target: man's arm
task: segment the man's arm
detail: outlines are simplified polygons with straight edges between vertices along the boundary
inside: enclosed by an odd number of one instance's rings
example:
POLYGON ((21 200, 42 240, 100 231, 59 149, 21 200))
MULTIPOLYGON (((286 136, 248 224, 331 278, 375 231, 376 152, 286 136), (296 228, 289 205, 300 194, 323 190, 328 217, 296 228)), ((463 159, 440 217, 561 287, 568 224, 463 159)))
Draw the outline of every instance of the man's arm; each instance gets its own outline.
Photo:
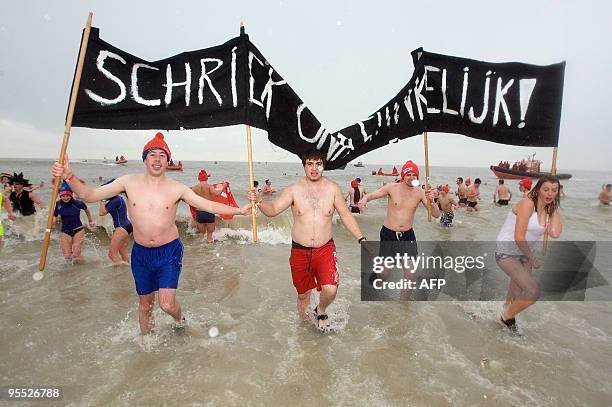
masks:
POLYGON ((389 194, 389 185, 393 184, 386 184, 377 190, 371 193, 366 193, 360 200, 358 204, 359 208, 363 211, 367 207, 367 203, 370 201, 382 198, 389 194))
POLYGON ((355 238, 359 240, 364 237, 362 233, 356 220, 350 212, 345 204, 345 200, 343 199, 343 195, 338 185, 335 185, 334 198, 334 206, 340 217, 344 225, 355 238))
POLYGON ((29 192, 28 194, 31 200, 36 203, 39 207, 43 209, 46 207, 42 202, 39 197, 32 192, 29 192))
POLYGON ((67 181, 73 192, 79 196, 79 199, 85 202, 95 202, 115 196, 125 191, 125 179, 130 175, 118 177, 111 183, 95 189, 90 189, 79 180, 72 171, 69 162, 68 157, 66 154, 64 166, 58 163, 60 162, 55 162, 52 167, 52 173, 54 177, 60 177, 67 181))
POLYGON ((13 211, 11 203, 7 199, 3 199, 3 205, 7 212, 9 220, 15 220, 16 218, 16 217, 13 211))
POLYGON ((287 209, 292 205, 293 201, 293 189, 291 185, 283 190, 280 196, 276 200, 272 202, 260 201, 259 196, 259 192, 255 192, 255 200, 258 201, 258 207, 261 212, 268 217, 274 217, 281 213, 287 209))
POLYGON ((438 218, 440 214, 440 210, 438 205, 433 202, 433 191, 434 190, 430 189, 426 192, 424 191, 422 192, 421 201, 423 205, 424 205, 427 210, 428 206, 428 200, 430 203, 432 216, 436 218, 438 218))
POLYGON ((212 213, 223 215, 246 215, 250 213, 251 204, 250 203, 240 208, 233 207, 216 202, 208 200, 199 196, 189 187, 182 185, 183 190, 180 199, 199 210, 203 210, 212 213))
POLYGON ((105 216, 108 212, 106 205, 104 202, 101 202, 99 208, 99 216, 105 216))

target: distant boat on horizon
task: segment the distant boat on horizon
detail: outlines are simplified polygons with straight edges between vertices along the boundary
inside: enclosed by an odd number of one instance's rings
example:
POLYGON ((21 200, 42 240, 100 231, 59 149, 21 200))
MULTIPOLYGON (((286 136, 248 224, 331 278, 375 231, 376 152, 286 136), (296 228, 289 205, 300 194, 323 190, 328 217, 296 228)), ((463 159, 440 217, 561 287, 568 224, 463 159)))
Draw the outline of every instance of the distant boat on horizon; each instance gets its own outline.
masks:
POLYGON ((356 163, 353 165, 356 167, 365 167, 363 163, 360 161, 356 163))

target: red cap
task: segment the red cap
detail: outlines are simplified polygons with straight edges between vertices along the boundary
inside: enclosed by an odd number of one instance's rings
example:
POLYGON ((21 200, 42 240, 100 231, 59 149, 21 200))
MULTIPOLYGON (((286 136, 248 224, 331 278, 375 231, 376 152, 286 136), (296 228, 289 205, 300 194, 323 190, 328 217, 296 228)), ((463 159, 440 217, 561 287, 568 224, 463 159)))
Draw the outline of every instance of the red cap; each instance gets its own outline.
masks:
POLYGON ((209 174, 203 169, 201 169, 198 174, 198 180, 201 181, 208 181, 209 177, 209 174))
POLYGON ((417 177, 418 179, 419 175, 419 170, 417 165, 412 161, 407 161, 403 166, 401 172, 401 177, 403 178, 406 174, 410 173, 414 173, 417 177))
POLYGON ((152 139, 144 146, 143 151, 143 161, 145 160, 147 155, 151 150, 156 149, 162 149, 166 154, 169 162, 171 158, 171 153, 169 148, 165 141, 164 142, 164 137, 162 133, 158 132, 153 139, 152 139))
POLYGON ((357 183, 359 182, 355 179, 351 181, 351 188, 358 188, 359 183, 357 183))
POLYGON ((469 185, 468 186, 471 184, 471 179, 469 178, 468 177, 465 181, 465 185, 469 185))
POLYGON ((519 185, 525 187, 525 188, 530 190, 532 187, 532 179, 528 177, 527 178, 523 178, 519 183, 519 185))
POLYGON ((444 191, 446 193, 450 192, 449 191, 449 186, 448 184, 444 184, 446 185, 442 186, 442 191, 444 191))

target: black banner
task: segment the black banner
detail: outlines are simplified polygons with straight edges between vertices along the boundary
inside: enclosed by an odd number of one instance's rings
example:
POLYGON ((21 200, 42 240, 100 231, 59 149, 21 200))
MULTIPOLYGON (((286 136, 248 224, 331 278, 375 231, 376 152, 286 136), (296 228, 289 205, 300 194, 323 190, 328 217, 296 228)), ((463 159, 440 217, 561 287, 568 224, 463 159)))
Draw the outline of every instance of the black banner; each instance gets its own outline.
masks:
POLYGON ((368 152, 388 144, 429 131, 449 132, 506 144, 537 146, 557 146, 563 83, 564 63, 543 67, 516 63, 494 64, 428 53, 421 49, 413 51, 415 70, 412 78, 393 99, 365 119, 336 132, 326 130, 299 97, 244 34, 216 47, 183 53, 159 61, 149 62, 116 48, 99 37, 99 29, 92 28, 89 40, 72 126, 115 129, 188 129, 247 124, 267 131, 270 142, 298 155, 309 149, 316 148, 326 152, 328 162, 327 169, 335 169, 368 152))

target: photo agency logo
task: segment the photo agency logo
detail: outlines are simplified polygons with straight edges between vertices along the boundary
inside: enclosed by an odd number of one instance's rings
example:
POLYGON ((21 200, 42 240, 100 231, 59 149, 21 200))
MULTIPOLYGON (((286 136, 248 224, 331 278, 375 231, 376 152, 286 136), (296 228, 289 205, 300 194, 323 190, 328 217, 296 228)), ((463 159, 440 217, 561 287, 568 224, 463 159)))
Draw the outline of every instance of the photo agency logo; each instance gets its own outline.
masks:
POLYGON ((361 300, 368 301, 401 300, 428 301, 450 301, 454 300, 477 301, 503 301, 506 297, 510 280, 501 265, 515 262, 533 275, 541 291, 540 300, 559 301, 612 300, 612 288, 608 283, 612 278, 612 272, 604 265, 612 263, 612 242, 549 242, 544 255, 541 241, 530 247, 538 261, 538 267, 530 270, 531 264, 515 242, 387 242, 372 241, 363 243, 361 254, 361 300))

